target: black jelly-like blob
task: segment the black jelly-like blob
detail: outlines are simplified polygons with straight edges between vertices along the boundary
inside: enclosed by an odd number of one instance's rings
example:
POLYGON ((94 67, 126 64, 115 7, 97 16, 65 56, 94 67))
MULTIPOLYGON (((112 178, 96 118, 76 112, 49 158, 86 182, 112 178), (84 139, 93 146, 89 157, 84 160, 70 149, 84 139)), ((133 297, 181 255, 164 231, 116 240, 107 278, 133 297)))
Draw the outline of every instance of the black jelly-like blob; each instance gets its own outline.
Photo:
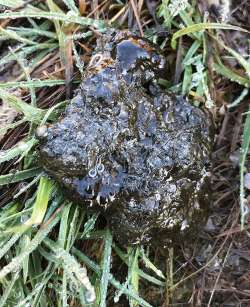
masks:
POLYGON ((90 210, 101 211, 110 224, 116 237, 122 244, 155 243, 167 244, 195 232, 206 217, 210 199, 209 173, 211 162, 210 154, 213 140, 211 119, 204 111, 192 105, 183 98, 169 93, 157 86, 157 79, 164 73, 165 61, 160 51, 152 44, 127 32, 111 32, 98 40, 95 52, 76 95, 66 109, 59 121, 47 127, 46 136, 40 136, 39 152, 42 165, 47 172, 60 183, 67 197, 90 210))

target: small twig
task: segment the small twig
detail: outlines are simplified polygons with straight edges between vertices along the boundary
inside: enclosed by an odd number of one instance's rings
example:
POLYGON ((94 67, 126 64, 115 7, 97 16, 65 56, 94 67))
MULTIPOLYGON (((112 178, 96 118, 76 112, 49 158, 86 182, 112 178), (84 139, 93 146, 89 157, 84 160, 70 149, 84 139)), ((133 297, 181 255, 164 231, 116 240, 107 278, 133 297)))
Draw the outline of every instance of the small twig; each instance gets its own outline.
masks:
POLYGON ((70 38, 70 35, 67 35, 67 41, 65 53, 67 59, 65 67, 65 72, 66 90, 66 98, 69 99, 71 98, 71 94, 72 84, 71 84, 73 73, 73 49, 72 44, 73 46, 72 38, 70 38))
POLYGON ((108 2, 111 0, 105 0, 97 6, 96 5, 95 9, 92 10, 87 16, 88 18, 95 14, 96 12, 97 11, 108 2))
POLYGON ((138 13, 137 7, 136 6, 134 2, 134 0, 130 0, 131 5, 136 19, 140 32, 141 36, 143 37, 144 35, 140 20, 138 13))
POLYGON ((56 216, 61 212, 64 207, 64 205, 63 203, 60 207, 55 210, 55 211, 47 221, 41 225, 40 229, 44 229, 47 228, 47 227, 56 216))
POLYGON ((126 6, 123 6, 121 10, 114 16, 110 19, 109 24, 111 24, 117 20, 124 12, 125 14, 126 9, 127 11, 128 5, 124 5, 126 6))
POLYGON ((216 291, 216 287, 220 278, 222 272, 224 267, 230 251, 232 246, 232 242, 231 242, 228 249, 226 254, 222 265, 217 277, 212 291, 207 307, 210 307, 211 305, 212 300, 215 292, 216 291))
POLYGON ((182 58, 182 37, 180 37, 178 47, 176 59, 175 73, 174 78, 174 83, 175 85, 179 83, 182 71, 182 62, 181 64, 182 58))
POLYGON ((87 5, 85 0, 80 0, 78 1, 79 5, 79 10, 81 15, 83 15, 86 11, 87 5))
POLYGON ((193 277, 204 270, 210 264, 215 260, 219 253, 223 250, 224 246, 225 245, 227 241, 229 236, 227 236, 222 243, 220 247, 214 255, 208 260, 206 264, 196 271, 184 278, 171 287, 169 290, 173 291, 174 290, 181 284, 183 284, 183 282, 193 277))

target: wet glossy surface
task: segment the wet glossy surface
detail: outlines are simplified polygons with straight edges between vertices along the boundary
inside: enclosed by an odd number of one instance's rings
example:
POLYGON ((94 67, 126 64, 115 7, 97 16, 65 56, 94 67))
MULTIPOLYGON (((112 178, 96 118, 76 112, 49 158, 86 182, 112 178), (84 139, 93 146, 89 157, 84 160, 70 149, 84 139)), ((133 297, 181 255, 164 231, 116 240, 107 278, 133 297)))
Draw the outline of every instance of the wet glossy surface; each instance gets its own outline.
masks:
POLYGON ((209 201, 209 175, 211 146, 210 117, 201 110, 193 106, 184 99, 168 93, 157 86, 157 80, 165 71, 165 59, 153 45, 126 32, 113 32, 98 40, 96 49, 87 69, 81 85, 75 97, 68 106, 63 117, 56 123, 48 127, 40 137, 40 157, 45 170, 61 184, 68 198, 90 209, 101 211, 107 219, 119 241, 124 244, 146 243, 150 242, 166 244, 171 240, 175 240, 183 235, 195 232, 199 224, 205 219, 209 201))

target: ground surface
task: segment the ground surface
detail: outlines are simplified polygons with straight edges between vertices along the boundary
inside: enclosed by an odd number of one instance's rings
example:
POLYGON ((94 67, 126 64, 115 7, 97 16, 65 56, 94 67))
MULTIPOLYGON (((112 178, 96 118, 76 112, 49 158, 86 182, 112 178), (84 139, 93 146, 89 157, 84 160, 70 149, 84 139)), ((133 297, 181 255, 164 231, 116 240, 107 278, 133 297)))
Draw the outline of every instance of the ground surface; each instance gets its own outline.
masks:
POLYGON ((240 30, 222 29, 233 25, 249 30, 250 1, 234 1, 232 6, 217 7, 215 2, 201 1, 197 2, 175 1, 56 1, 19 1, 18 7, 11 0, 8 7, 1 7, 1 19, 0 96, 2 100, 0 107, 1 138, 0 169, 0 232, 0 306, 82 306, 94 295, 91 283, 95 287, 96 301, 92 306, 214 306, 250 306, 250 262, 249 215, 245 216, 244 230, 241 231, 242 204, 250 209, 249 183, 246 179, 250 169, 248 149, 250 135, 249 102, 249 34, 240 30), (191 102, 209 108, 215 121, 216 136, 213 157, 213 203, 207 225, 197 236, 196 240, 164 249, 160 245, 156 248, 140 247, 123 248, 114 242, 104 219, 97 215, 90 215, 74 204, 69 203, 62 196, 59 188, 42 172, 37 159, 34 132, 37 126, 56 119, 65 106, 64 101, 71 97, 80 80, 81 71, 88 62, 99 32, 105 30, 108 23, 117 28, 134 30, 160 45, 169 62, 169 75, 162 82, 170 90, 188 96, 191 102), (182 26, 190 30, 179 37, 176 51, 171 46, 171 40, 182 26), (218 23, 211 29, 208 23, 218 23), (200 28, 192 28, 196 24, 202 24, 200 28))

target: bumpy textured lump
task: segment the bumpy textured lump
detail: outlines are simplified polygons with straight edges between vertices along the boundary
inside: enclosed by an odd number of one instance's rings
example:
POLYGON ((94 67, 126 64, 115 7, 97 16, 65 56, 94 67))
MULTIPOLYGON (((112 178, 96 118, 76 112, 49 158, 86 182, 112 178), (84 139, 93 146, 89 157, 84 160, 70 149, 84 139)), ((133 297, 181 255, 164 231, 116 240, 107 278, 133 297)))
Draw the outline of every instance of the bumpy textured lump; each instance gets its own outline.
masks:
POLYGON ((211 124, 209 116, 183 99, 161 89, 157 84, 157 79, 165 74, 165 61, 158 48, 146 40, 135 36, 128 32, 111 32, 98 40, 96 49, 90 62, 80 87, 63 115, 57 123, 40 129, 38 136, 40 140, 40 157, 45 170, 61 184, 68 198, 84 206, 90 210, 97 210, 102 212, 110 224, 117 239, 124 244, 159 242, 163 244, 176 240, 186 234, 194 233, 201 221, 205 218, 209 200, 209 179, 210 157, 212 139, 210 130, 211 124))

